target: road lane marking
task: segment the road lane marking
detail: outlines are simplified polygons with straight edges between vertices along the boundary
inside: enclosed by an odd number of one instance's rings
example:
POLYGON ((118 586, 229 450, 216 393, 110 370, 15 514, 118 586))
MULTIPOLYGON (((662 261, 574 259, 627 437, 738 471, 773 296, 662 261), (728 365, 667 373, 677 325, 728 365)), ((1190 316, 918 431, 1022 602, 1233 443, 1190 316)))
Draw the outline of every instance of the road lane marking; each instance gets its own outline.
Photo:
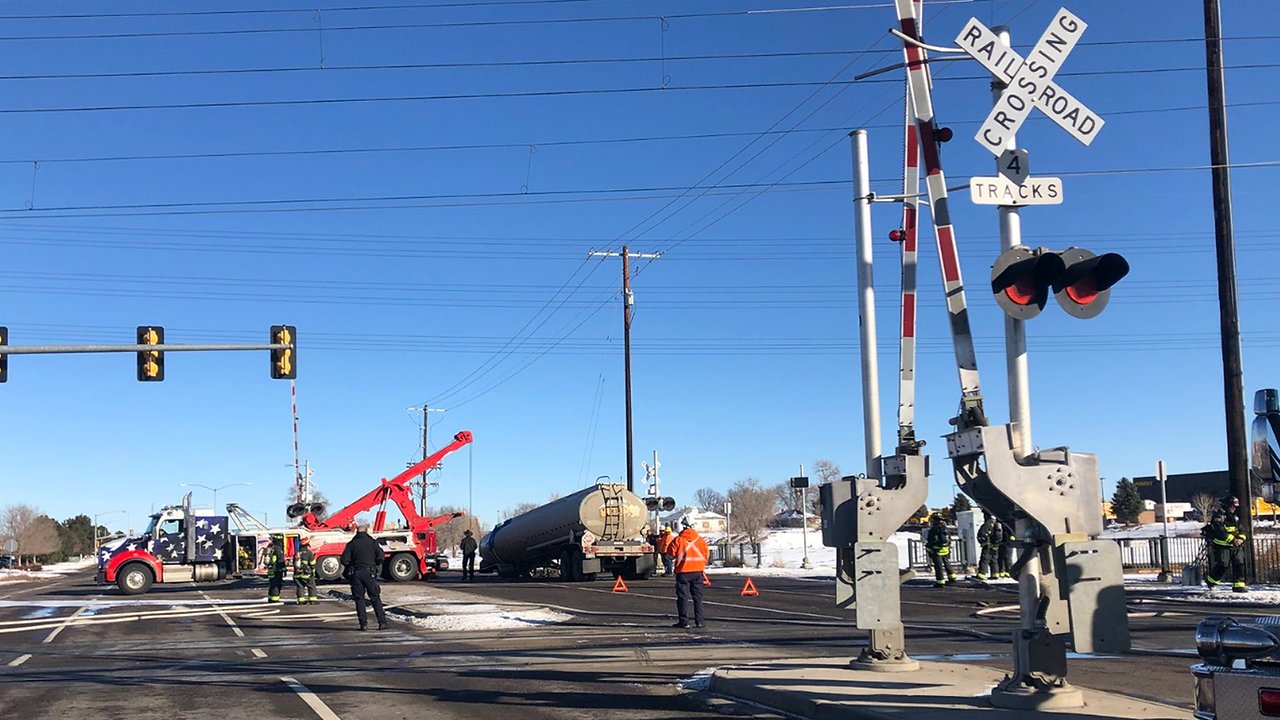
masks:
POLYGON ((342 720, 328 706, 306 687, 293 678, 289 677, 281 677, 280 679, 288 685, 312 709, 321 720, 342 720))
MULTIPOLYGON (((215 606, 218 613, 231 628, 238 637, 244 638, 245 636, 244 632, 239 628, 229 615, 219 607, 215 606)), ((201 591, 201 596, 212 603, 212 599, 205 592, 201 591)))
POLYGON ((8 663, 8 667, 16 667, 21 665, 31 658, 33 656, 30 654, 25 654, 8 663))
POLYGON ((51 631, 49 635, 42 641, 42 644, 50 644, 60 633, 74 622, 76 618, 89 609, 88 605, 79 609, 51 631))
POLYGON ((266 653, 260 649, 256 648, 252 648, 251 651, 254 656, 259 659, 268 657, 266 653))

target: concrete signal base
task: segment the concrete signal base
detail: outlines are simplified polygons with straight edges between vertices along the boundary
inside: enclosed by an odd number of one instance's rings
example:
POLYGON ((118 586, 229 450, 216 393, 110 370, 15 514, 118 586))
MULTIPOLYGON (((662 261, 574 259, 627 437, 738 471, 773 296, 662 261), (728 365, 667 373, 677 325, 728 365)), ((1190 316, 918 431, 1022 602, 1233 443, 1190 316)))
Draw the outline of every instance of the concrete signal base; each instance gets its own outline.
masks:
POLYGON ((1083 705, 1068 709, 1009 709, 992 707, 989 694, 1006 678, 1006 673, 990 667, 944 662, 921 661, 919 672, 889 676, 882 672, 855 669, 844 659, 793 660, 728 667, 716 671, 711 678, 710 693, 759 705, 796 717, 812 720, 903 720, 990 720, 994 718, 1017 718, 1021 720, 1100 720, 1104 718, 1158 720, 1192 720, 1192 712, 1176 707, 1138 700, 1115 694, 1076 688, 1083 696, 1083 705))

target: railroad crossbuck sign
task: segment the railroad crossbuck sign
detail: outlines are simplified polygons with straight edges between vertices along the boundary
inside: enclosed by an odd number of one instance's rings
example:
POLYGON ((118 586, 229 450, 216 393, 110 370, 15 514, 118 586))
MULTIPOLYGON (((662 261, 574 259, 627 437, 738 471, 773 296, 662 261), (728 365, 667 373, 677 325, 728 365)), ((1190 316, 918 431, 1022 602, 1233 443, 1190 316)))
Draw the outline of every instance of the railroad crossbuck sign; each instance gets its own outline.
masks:
POLYGON ((1033 108, 1037 108, 1083 144, 1089 145, 1105 122, 1052 80, 1067 56, 1077 43, 1088 25, 1065 8, 1059 10, 1050 25, 1025 59, 1003 44, 993 32, 975 18, 971 18, 956 38, 958 46, 982 64, 992 73, 1007 83, 1007 87, 976 134, 976 140, 998 157, 1005 151, 1007 138, 1016 132, 1033 108))

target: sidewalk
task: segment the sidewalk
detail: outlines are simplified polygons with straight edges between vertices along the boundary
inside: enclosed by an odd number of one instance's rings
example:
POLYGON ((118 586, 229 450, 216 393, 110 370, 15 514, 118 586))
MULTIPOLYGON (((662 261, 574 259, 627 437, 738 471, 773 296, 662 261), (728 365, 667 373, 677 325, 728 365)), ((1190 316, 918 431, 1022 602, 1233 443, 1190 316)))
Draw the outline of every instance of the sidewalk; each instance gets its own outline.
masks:
POLYGON ((809 720, 964 720, 997 717, 1064 720, 1093 720, 1105 718, 1160 720, 1192 720, 1191 711, 1084 688, 1084 708, 1053 711, 1012 710, 992 708, 987 698, 992 687, 1005 677, 1005 672, 992 668, 954 663, 921 661, 921 670, 908 673, 886 673, 849 669, 846 658, 825 660, 791 660, 722 668, 713 674, 709 691, 715 694, 746 701, 809 720))

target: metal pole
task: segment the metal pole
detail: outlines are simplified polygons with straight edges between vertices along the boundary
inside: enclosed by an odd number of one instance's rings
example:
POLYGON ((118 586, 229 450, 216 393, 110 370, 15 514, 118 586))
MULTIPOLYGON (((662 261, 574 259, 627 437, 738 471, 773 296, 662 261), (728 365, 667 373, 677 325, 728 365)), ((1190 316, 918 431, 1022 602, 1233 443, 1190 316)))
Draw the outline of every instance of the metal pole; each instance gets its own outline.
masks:
MULTIPOLYGON (((428 428, 428 417, 429 411, 427 405, 424 404, 423 409, 422 444, 421 452, 423 461, 427 460, 428 452, 429 433, 428 428)), ((427 468, 424 467, 420 480, 421 482, 420 505, 419 514, 425 517, 427 513, 426 507, 427 489, 427 468)))
MULTIPOLYGON (((807 544, 807 484, 801 488, 802 522, 802 536, 803 552, 802 569, 809 569, 813 568, 808 555, 807 544)), ((800 470, 799 477, 804 477, 804 473, 803 464, 800 464, 800 470)))
POLYGON ((468 478, 468 518, 474 518, 473 505, 473 454, 474 440, 468 447, 469 456, 468 478))
POLYGON ((881 452, 877 354, 872 258, 871 194, 866 129, 858 129, 851 133, 853 170, 854 220, 859 309, 861 373, 863 395, 864 441, 867 477, 880 478, 879 459, 881 452))
POLYGON ((1169 582, 1171 578, 1169 559, 1168 530, 1168 512, 1167 507, 1166 484, 1167 477, 1165 464, 1164 460, 1157 460, 1156 473, 1160 486, 1162 522, 1162 533, 1160 545, 1161 561, 1161 571, 1158 577, 1159 582, 1169 582))
POLYGON ((1204 0, 1204 16, 1209 116, 1209 131, 1221 341, 1227 445, 1228 472, 1233 493, 1248 510, 1239 520, 1242 530, 1250 540, 1246 559, 1250 577, 1255 577, 1253 565, 1252 496, 1249 480, 1243 382, 1231 199, 1227 121, 1221 38, 1221 20, 1218 0, 1204 0))
POLYGON ((626 466, 627 490, 634 493, 633 425, 632 418, 631 357, 630 352, 631 310, 633 302, 629 281, 629 256, 628 247, 624 245, 621 252, 622 264, 624 332, 624 371, 626 430, 626 466))

